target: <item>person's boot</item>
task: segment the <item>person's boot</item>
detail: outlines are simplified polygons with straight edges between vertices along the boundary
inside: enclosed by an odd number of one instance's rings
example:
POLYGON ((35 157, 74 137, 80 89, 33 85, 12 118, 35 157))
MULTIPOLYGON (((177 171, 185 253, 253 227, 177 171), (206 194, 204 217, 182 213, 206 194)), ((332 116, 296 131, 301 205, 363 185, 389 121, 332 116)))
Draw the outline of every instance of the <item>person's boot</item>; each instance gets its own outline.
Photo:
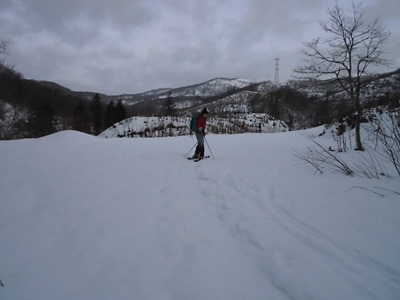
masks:
POLYGON ((205 147, 203 146, 198 147, 200 148, 199 151, 199 159, 203 159, 204 157, 205 147))
POLYGON ((195 151, 195 152, 192 158, 195 159, 199 158, 200 150, 201 147, 198 145, 197 144, 195 151))

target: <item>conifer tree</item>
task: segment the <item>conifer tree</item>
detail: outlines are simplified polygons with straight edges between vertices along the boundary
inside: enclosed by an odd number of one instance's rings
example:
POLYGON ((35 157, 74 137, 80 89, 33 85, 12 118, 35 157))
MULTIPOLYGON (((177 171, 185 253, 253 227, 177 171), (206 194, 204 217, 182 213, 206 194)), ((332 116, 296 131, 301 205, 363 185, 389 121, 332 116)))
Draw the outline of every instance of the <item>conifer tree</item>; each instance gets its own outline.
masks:
POLYGON ((101 133, 104 128, 103 126, 104 118, 103 106, 100 101, 100 97, 97 92, 93 98, 91 105, 91 111, 92 121, 94 128, 94 134, 97 135, 101 133))
POLYGON ((110 101, 106 109, 105 116, 105 128, 108 128, 114 125, 115 123, 115 106, 113 101, 110 101))
POLYGON ((115 108, 115 122, 113 123, 119 122, 126 119, 127 117, 126 111, 121 99, 119 99, 116 107, 115 108))
POLYGON ((87 133, 90 133, 90 127, 88 121, 89 119, 87 109, 85 104, 81 99, 74 111, 73 118, 73 124, 72 128, 75 130, 87 133))

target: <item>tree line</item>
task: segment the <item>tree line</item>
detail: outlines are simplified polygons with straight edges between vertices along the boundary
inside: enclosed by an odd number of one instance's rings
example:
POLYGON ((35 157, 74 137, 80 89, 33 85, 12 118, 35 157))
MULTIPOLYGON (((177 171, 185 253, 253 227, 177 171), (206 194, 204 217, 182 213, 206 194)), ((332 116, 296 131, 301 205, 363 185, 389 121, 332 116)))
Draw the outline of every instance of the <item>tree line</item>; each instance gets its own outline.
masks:
POLYGON ((50 134, 62 130, 76 130, 91 134, 97 135, 110 126, 128 117, 121 99, 115 104, 112 100, 106 105, 97 93, 90 101, 65 92, 57 88, 51 88, 32 80, 28 80, 24 79, 23 75, 3 63, 0 63, 0 100, 10 104, 18 111, 26 111, 25 118, 16 121, 14 125, 23 137, 38 137, 50 134))
POLYGON ((75 108, 73 114, 73 118, 72 129, 75 130, 85 132, 91 134, 97 135, 106 129, 110 127, 116 123, 121 121, 127 118, 127 114, 125 108, 121 99, 119 99, 116 105, 111 100, 106 107, 101 101, 100 96, 96 93, 90 103, 85 102, 80 100, 78 104, 75 108))

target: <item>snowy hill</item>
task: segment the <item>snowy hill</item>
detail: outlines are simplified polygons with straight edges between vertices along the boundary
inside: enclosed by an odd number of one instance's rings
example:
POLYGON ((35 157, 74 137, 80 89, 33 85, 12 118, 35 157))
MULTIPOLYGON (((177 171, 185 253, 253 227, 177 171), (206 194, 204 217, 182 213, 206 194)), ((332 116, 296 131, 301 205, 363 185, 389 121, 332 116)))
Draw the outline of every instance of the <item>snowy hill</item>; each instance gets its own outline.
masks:
MULTIPOLYGON (((114 95, 99 94, 102 100, 107 103, 112 100, 112 101, 116 102, 120 99, 124 101, 125 104, 133 104, 141 101, 150 100, 161 99, 165 98, 169 95, 173 97, 210 97, 223 94, 231 90, 240 89, 257 83, 264 87, 269 84, 258 80, 242 78, 215 78, 204 82, 203 82, 187 86, 167 88, 160 88, 135 94, 129 93, 114 95)), ((96 92, 83 92, 73 91, 56 83, 47 81, 35 81, 44 86, 64 91, 66 93, 79 96, 88 100, 92 100, 96 92)))
POLYGON ((237 78, 233 79, 223 78, 215 78, 217 79, 210 80, 206 82, 186 87, 175 89, 171 92, 173 96, 192 96, 209 97, 218 95, 223 94, 231 90, 238 89, 257 83, 259 83, 259 81, 247 79, 243 79, 237 78))
POLYGON ((156 139, 104 139, 70 131, 61 132, 42 138, 0 142, 1 170, 0 195, 0 279, 4 286, 0 288, 0 299, 37 300, 100 300, 163 299, 180 300, 195 299, 202 300, 263 299, 286 300, 324 299, 329 300, 345 299, 360 300, 375 299, 396 300, 400 294, 400 225, 399 176, 388 167, 388 175, 379 180, 366 179, 357 174, 352 177, 327 171, 322 175, 315 175, 312 167, 295 158, 294 151, 304 151, 311 145, 310 137, 327 146, 334 142, 328 134, 321 136, 322 127, 307 131, 270 134, 211 135, 206 137, 215 157, 194 164, 183 157, 195 142, 188 137, 172 137, 156 139))
MULTIPOLYGON (((400 69, 394 72, 379 74, 365 78, 365 85, 363 88, 360 96, 363 103, 373 102, 377 105, 380 100, 390 97, 392 94, 400 92, 400 69)), ((348 99, 348 96, 337 83, 333 84, 329 84, 323 81, 312 82, 306 81, 293 81, 288 83, 293 87, 302 91, 309 95, 313 95, 320 98, 321 100, 325 99, 333 101, 343 101, 344 99, 348 99)))
POLYGON ((165 98, 169 96, 174 97, 211 97, 223 94, 229 91, 246 87, 256 83, 260 83, 260 81, 253 80, 249 79, 244 79, 236 78, 232 79, 224 78, 216 78, 205 82, 184 87, 172 88, 169 89, 165 88, 153 90, 138 94, 118 96, 113 96, 123 99, 127 103, 135 103, 139 101, 148 100, 160 99, 165 98))
POLYGON ((251 112, 251 108, 248 102, 258 93, 256 92, 246 91, 242 91, 223 98, 213 102, 207 105, 210 110, 225 114, 228 113, 244 113, 251 112))
MULTIPOLYGON (((181 136, 190 134, 190 117, 170 117, 132 117, 124 120, 107 129, 98 136, 106 138, 119 137, 154 137, 181 136)), ((288 126, 283 122, 279 120, 275 120, 266 114, 237 114, 228 118, 216 118, 212 117, 207 120, 207 133, 235 133, 252 132, 265 133, 284 132, 289 130, 288 126)))

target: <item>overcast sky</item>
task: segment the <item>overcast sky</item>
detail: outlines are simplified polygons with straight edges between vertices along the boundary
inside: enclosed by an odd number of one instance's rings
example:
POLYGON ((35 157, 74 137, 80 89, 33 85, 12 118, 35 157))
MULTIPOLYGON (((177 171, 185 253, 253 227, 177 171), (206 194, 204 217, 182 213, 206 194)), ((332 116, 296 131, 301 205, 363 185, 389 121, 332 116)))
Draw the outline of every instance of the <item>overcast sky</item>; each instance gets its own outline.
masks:
MULTIPOLYGON (((275 58, 280 58, 279 71, 280 83, 290 79, 293 69, 301 63, 302 43, 322 35, 318 21, 326 19, 327 9, 335 4, 334 0, 105 0, 0 0, 0 40, 11 41, 7 56, 2 57, 26 78, 53 81, 77 91, 90 91, 110 94, 137 93, 163 87, 179 87, 199 83, 216 77, 247 78, 273 81, 275 73, 275 58)), ((392 33, 386 45, 387 57, 393 61, 390 71, 400 67, 400 0, 364 0, 363 5, 367 18, 376 18, 392 33)), ((342 0, 341 6, 348 5, 349 0, 342 0)))

